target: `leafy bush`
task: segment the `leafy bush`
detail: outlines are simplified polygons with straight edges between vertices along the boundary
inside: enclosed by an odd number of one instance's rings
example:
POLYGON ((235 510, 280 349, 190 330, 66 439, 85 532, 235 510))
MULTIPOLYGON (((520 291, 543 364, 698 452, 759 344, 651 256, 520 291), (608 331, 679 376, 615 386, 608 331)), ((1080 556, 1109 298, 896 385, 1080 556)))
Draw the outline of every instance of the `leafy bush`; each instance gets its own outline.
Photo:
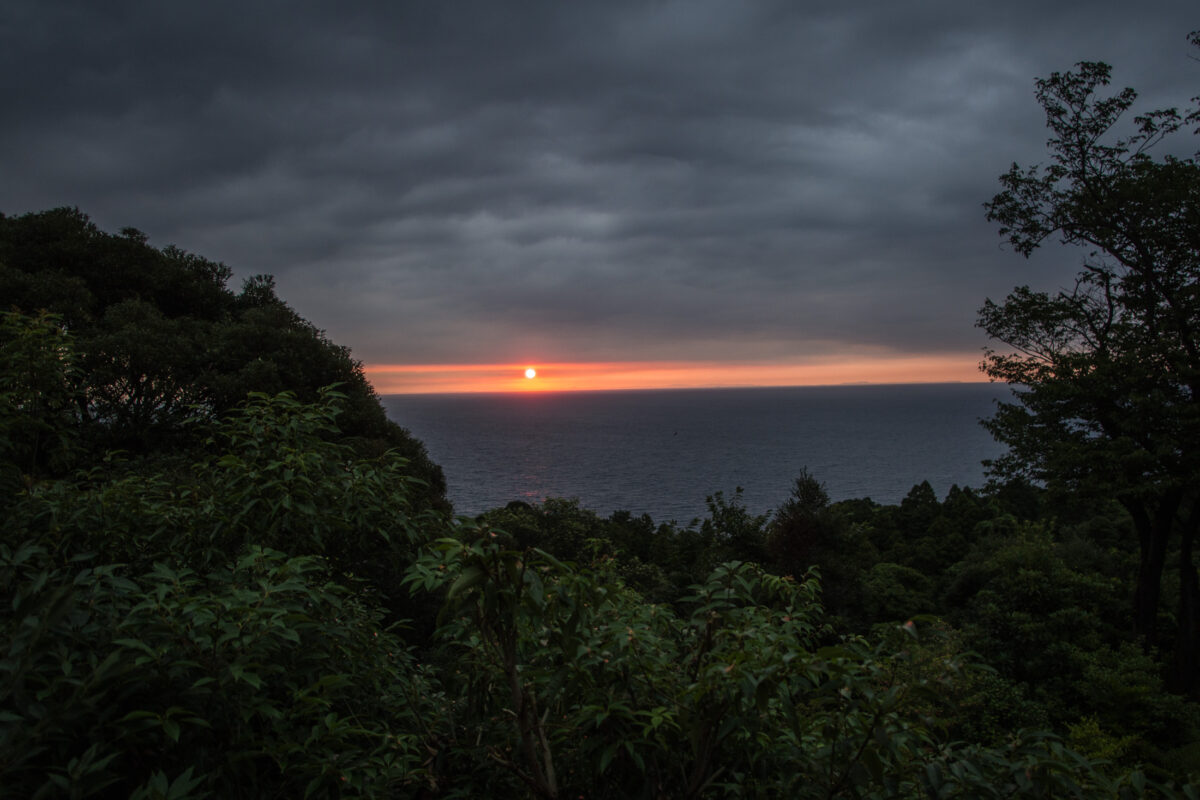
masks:
POLYGON ((145 569, 161 560, 202 571, 224 564, 251 543, 295 555, 321 555, 341 581, 356 580, 380 602, 386 602, 398 615, 407 608, 397 583, 417 548, 441 522, 433 511, 415 511, 410 498, 420 490, 419 481, 407 473, 405 460, 390 452, 374 459, 358 459, 350 446, 334 439, 341 395, 326 389, 317 404, 301 404, 288 393, 274 397, 254 394, 246 405, 222 422, 192 424, 207 428, 210 453, 194 464, 125 463, 96 468, 79 481, 58 481, 38 486, 10 510, 9 533, 17 537, 23 530, 61 553, 94 552, 106 560, 145 569))
POLYGON ((680 616, 667 607, 645 603, 614 574, 567 566, 540 550, 509 550, 501 533, 468 526, 459 538, 439 540, 411 569, 406 582, 417 589, 446 588, 441 658, 448 696, 461 698, 452 711, 455 784, 443 788, 454 796, 627 797, 905 797, 996 797, 1118 792, 1087 760, 1045 736, 1015 737, 1002 749, 957 746, 941 741, 925 713, 966 665, 951 659, 937 661, 920 676, 900 668, 912 658, 911 650, 850 639, 835 647, 817 647, 824 627, 813 576, 798 582, 737 561, 719 566, 685 601, 689 611, 680 616))
MULTIPOLYGON (((328 390, 317 405, 299 404, 292 396, 256 396, 239 414, 208 427, 212 454, 196 464, 151 459, 101 465, 75 480, 33 481, 9 496, 0 548, 0 603, 12 611, 0 617, 4 649, 0 662, 0 785, 15 796, 260 797, 409 795, 428 782, 429 747, 444 703, 394 627, 403 595, 394 591, 419 542, 435 535, 440 519, 428 512, 412 513, 409 493, 415 482, 395 455, 365 461, 333 438, 339 396, 328 390)), ((19 421, 25 407, 9 403, 3 419, 19 421)))
POLYGON ((401 640, 380 626, 380 612, 368 609, 345 588, 325 581, 326 566, 314 557, 290 558, 275 551, 251 547, 234 563, 205 575, 161 564, 132 580, 113 565, 94 565, 85 557, 57 567, 43 547, 27 543, 14 549, 0 544, 0 592, 13 613, 3 620, 6 649, 0 665, 0 783, 14 796, 156 796, 163 786, 180 787, 169 795, 240 797, 335 795, 376 797, 420 783, 425 752, 420 746, 423 718, 436 719, 435 696, 401 640))

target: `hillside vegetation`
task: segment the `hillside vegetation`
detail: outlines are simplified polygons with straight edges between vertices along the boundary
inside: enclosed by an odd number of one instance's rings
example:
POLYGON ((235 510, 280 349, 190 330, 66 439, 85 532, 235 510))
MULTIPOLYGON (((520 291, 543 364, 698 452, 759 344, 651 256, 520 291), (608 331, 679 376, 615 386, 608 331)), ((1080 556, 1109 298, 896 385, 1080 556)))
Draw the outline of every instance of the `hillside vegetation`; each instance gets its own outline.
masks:
POLYGON ((802 472, 787 503, 770 515, 750 515, 737 495, 713 494, 706 518, 684 528, 623 511, 605 519, 567 499, 508 504, 472 519, 452 517, 441 472, 418 441, 386 419, 357 362, 278 298, 268 277, 228 291, 228 268, 172 248, 154 249, 136 229, 104 234, 75 209, 0 218, 0 387, 0 791, 5 797, 260 798, 278 797, 819 798, 1200 797, 1200 715, 1196 680, 1200 590, 1193 550, 1200 523, 1200 177, 1193 159, 1150 159, 1147 148, 1200 122, 1197 113, 1149 112, 1123 140, 1111 133, 1135 95, 1100 96, 1109 68, 1084 64, 1037 84, 1051 131, 1051 166, 1010 170, 987 211, 1017 251, 1028 254, 1051 235, 1085 248, 1077 286, 1053 296, 1023 287, 981 311, 980 324, 997 343, 984 368, 1019 391, 987 425, 1009 449, 982 490, 954 487, 944 499, 922 483, 895 507, 863 499, 832 503, 817 476, 802 472))
MULTIPOLYGON (((1165 692, 1158 649, 1144 649, 1131 634, 1129 595, 1137 568, 1128 515, 1119 505, 1049 503, 1048 492, 1014 481, 983 494, 956 487, 943 502, 921 484, 898 506, 829 501, 816 477, 800 475, 793 498, 771 517, 749 515, 736 496, 711 498, 708 518, 684 529, 623 512, 604 519, 566 500, 511 505, 470 520, 447 516, 439 493, 402 452, 366 444, 341 421, 354 402, 346 388, 258 393, 226 411, 214 401, 156 406, 146 436, 124 451, 100 448, 137 409, 92 413, 102 339, 56 314, 3 314, 0 377, 4 532, 0 553, 5 655, 0 664, 0 783, 15 796, 142 797, 398 796, 687 797, 747 796, 880 797, 1138 796, 1173 793, 1196 767, 1200 717, 1188 697, 1165 692)), ((113 392, 114 405, 141 399, 113 392)))

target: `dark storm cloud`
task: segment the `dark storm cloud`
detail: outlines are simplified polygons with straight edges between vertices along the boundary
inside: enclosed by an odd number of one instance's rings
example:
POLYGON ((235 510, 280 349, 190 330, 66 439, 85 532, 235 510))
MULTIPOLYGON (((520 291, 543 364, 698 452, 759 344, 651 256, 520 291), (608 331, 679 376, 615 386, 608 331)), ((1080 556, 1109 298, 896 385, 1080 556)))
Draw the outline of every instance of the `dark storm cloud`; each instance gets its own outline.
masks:
POLYGON ((713 358, 768 359, 854 347, 907 351, 972 350, 983 344, 972 325, 978 304, 1024 281, 1052 287, 1075 271, 1075 256, 1053 251, 1027 263, 1002 248, 980 209, 1009 163, 1042 160, 1043 126, 1032 96, 1032 79, 1086 58, 1114 63, 1116 82, 1141 88, 1148 104, 1183 104, 1200 83, 1200 64, 1189 61, 1184 35, 1197 25, 1192 2, 1154 3, 1137 13, 1093 3, 867 3, 848 8, 786 2, 393 2, 347 8, 317 3, 58 3, 9 1, 0 13, 0 211, 12 213, 76 204, 105 228, 139 227, 159 245, 171 243, 230 264, 239 275, 273 272, 286 300, 367 362, 713 358))

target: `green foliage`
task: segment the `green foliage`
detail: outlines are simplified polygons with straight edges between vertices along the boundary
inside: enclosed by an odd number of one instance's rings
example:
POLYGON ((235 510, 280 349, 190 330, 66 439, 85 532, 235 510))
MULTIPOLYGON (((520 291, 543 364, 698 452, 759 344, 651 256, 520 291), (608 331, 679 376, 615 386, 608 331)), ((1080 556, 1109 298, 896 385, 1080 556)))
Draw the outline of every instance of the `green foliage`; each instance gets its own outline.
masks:
POLYGON ((1098 717, 1089 716, 1070 726, 1068 742, 1073 749, 1092 758, 1109 762, 1124 761, 1137 738, 1133 735, 1117 736, 1102 729, 1098 717))
MULTIPOLYGON (((394 449, 408 460, 408 472, 426 482, 414 500, 447 510, 444 477, 417 440, 388 419, 363 374, 361 364, 275 295, 271 278, 250 278, 240 295, 226 289, 230 268, 171 247, 156 250, 137 230, 127 229, 119 235, 103 233, 76 209, 61 209, 16 217, 0 216, 0 297, 25 314, 50 310, 72 334, 74 369, 67 380, 72 434, 83 448, 76 455, 97 462, 112 448, 144 456, 200 446, 183 421, 201 412, 216 419, 241 405, 251 391, 274 395, 291 391, 300 402, 317 402, 322 387, 338 383, 345 396, 344 409, 337 422, 339 435, 366 456, 394 449)), ((68 466, 44 458, 41 467, 54 467, 53 476, 66 476, 68 466)))
POLYGON ((772 517, 750 514, 739 496, 710 496, 708 518, 683 528, 622 512, 603 519, 574 501, 516 504, 452 526, 430 509, 442 491, 418 444, 387 425, 354 360, 276 298, 270 278, 251 279, 238 296, 225 290, 228 269, 170 248, 155 251, 136 230, 103 235, 75 211, 0 219, 0 287, 25 306, 57 313, 0 318, 0 605, 0 786, 7 797, 198 797, 1115 797, 1196 795, 1194 787, 1171 785, 1196 769, 1200 724, 1193 702, 1165 693, 1157 654, 1129 644, 1120 600, 1131 580, 1130 516, 1076 502, 1067 528, 1036 517, 1054 495, 1013 481, 985 496, 955 487, 942 502, 922 483, 896 508, 860 501, 831 504, 819 481, 802 471, 791 499, 772 517), (1070 737, 1071 750, 1053 735, 1015 731, 1051 726, 1070 737), (924 619, 894 624, 931 610, 954 622, 924 619), (834 615, 818 601, 818 569, 834 615), (99 452, 118 441, 133 445, 129 453, 99 452), (975 649, 997 668, 976 664, 975 649))
POLYGON ((748 561, 761 564, 766 561, 765 527, 769 519, 769 515, 754 515, 748 511, 742 498, 743 487, 737 487, 732 498, 726 499, 723 492, 719 491, 705 498, 709 513, 701 523, 700 532, 702 538, 712 543, 714 551, 712 558, 717 561, 731 560, 748 561))
POLYGON ((73 400, 70 387, 75 374, 74 360, 69 338, 59 319, 44 313, 34 317, 26 317, 14 312, 0 311, 0 397, 0 508, 4 507, 21 485, 30 483, 48 472, 61 472, 74 461, 73 400))
POLYGON ((434 715, 431 693, 401 640, 380 627, 380 618, 344 588, 327 582, 321 562, 251 547, 236 562, 205 575, 161 563, 132 580, 123 569, 78 556, 60 567, 40 545, 0 545, 0 593, 13 614, 4 618, 5 657, 0 662, 0 783, 14 796, 138 795, 148 797, 378 796, 420 780, 419 713, 434 715))
MULTIPOLYGON (((627 512, 617 512, 609 519, 600 518, 595 512, 582 508, 576 499, 549 498, 534 507, 519 501, 478 516, 478 523, 503 532, 516 549, 538 548, 562 561, 587 564, 607 559, 609 567, 633 588, 651 599, 671 600, 680 593, 664 569, 681 566, 672 553, 675 530, 669 524, 656 528, 648 516, 635 518, 627 512)), ((690 564, 682 567, 685 573, 690 568, 690 564)))
POLYGON ((813 566, 821 570, 823 591, 826 607, 833 613, 844 617, 853 615, 860 609, 862 572, 879 557, 866 537, 862 526, 852 524, 835 508, 830 505, 828 493, 817 478, 804 469, 795 480, 790 498, 775 512, 768 527, 766 545, 768 560, 764 562, 780 574, 802 575, 813 566))
POLYGON ((829 510, 829 497, 824 486, 804 468, 795 480, 790 498, 773 514, 766 545, 772 562, 782 574, 800 575, 830 550, 837 522, 829 510))
POLYGON ((901 666, 911 663, 911 651, 849 639, 834 647, 818 647, 823 628, 815 581, 776 577, 748 564, 722 564, 684 600, 684 614, 643 601, 610 572, 574 569, 537 550, 510 550, 504 533, 473 528, 438 543, 410 569, 407 583, 423 590, 446 587, 442 659, 454 668, 446 692, 464 698, 454 711, 456 794, 501 796, 678 797, 720 796, 767 797, 1011 796, 1020 793, 1088 792, 1108 785, 1090 764, 1051 739, 1017 739, 1005 749, 963 748, 940 742, 923 713, 967 666, 952 659, 928 664, 921 675, 901 666))
POLYGON ((334 439, 341 395, 329 389, 319 404, 303 405, 287 394, 272 398, 256 394, 245 407, 218 424, 194 423, 208 430, 212 454, 193 464, 174 464, 168 469, 136 469, 109 479, 102 470, 78 485, 61 481, 30 494, 11 511, 10 532, 40 536, 58 552, 103 552, 107 558, 143 568, 164 559, 200 570, 220 564, 250 543, 294 554, 322 556, 341 580, 362 580, 360 590, 374 592, 374 602, 388 602, 397 612, 403 604, 396 589, 398 577, 410 561, 416 544, 425 540, 423 530, 439 524, 432 512, 415 510, 410 499, 420 488, 406 470, 406 462, 394 454, 366 460, 355 458, 353 448, 334 439))
POLYGON ((428 512, 411 512, 412 479, 397 456, 363 461, 335 437, 340 394, 326 390, 319 405, 303 405, 290 396, 257 397, 227 421, 192 423, 206 430, 213 453, 193 465, 152 461, 110 476, 98 468, 77 481, 38 482, 14 496, 0 544, 0 602, 12 612, 0 618, 6 647, 0 660, 0 784, 17 796, 263 797, 409 795, 425 784, 430 726, 438 724, 438 690, 390 625, 406 600, 394 590, 417 545, 436 534, 440 521, 428 512))
POLYGON ((870 619, 903 621, 919 615, 931 613, 935 610, 932 582, 923 574, 909 567, 887 562, 881 562, 872 566, 863 578, 862 591, 863 596, 862 603, 865 612, 870 619))
POLYGON ((656 526, 648 515, 635 516, 621 510, 606 519, 580 506, 577 499, 548 498, 536 506, 517 501, 479 516, 477 522, 501 532, 519 549, 538 548, 563 561, 587 565, 601 558, 612 559, 611 568, 644 596, 654 600, 673 601, 682 596, 690 585, 705 578, 715 565, 727 559, 765 561, 767 515, 751 515, 744 504, 740 487, 729 500, 719 491, 706 499, 710 514, 682 529, 669 522, 656 526))
POLYGON ((1172 752, 1200 742, 1200 711, 1195 704, 1178 695, 1165 691, 1160 663, 1135 644, 1124 643, 1116 647, 1101 647, 1083 656, 1083 670, 1076 683, 1075 690, 1083 716, 1079 724, 1087 725, 1092 720, 1100 727, 1100 734, 1092 746, 1104 742, 1107 735, 1115 752, 1104 757, 1124 766, 1144 765, 1147 772, 1175 775, 1197 774, 1200 770, 1194 758, 1184 761, 1172 752))
MULTIPOLYGON (((328 390, 317 405, 261 395, 217 426, 201 421, 212 452, 194 465, 175 460, 35 485, 16 496, 0 548, 0 600, 14 613, 3 620, 8 648, 0 662, 0 782, 22 795, 174 797, 344 796, 743 797, 883 797, 1118 796, 1125 773, 1108 776, 1053 738, 1023 734, 958 745, 949 734, 970 730, 964 709, 997 710, 1001 699, 984 702, 990 673, 974 668, 960 647, 925 646, 910 623, 874 645, 861 638, 831 638, 813 575, 797 581, 740 561, 722 564, 670 606, 651 603, 625 579, 641 559, 621 556, 606 534, 633 536, 649 522, 622 515, 606 522, 568 502, 505 509, 503 519, 530 526, 517 536, 465 521, 455 529, 412 508, 399 462, 361 459, 336 438, 337 394, 328 390), (446 607, 419 663, 389 621, 398 614, 395 589, 400 576, 419 597, 440 592, 446 607), (517 541, 527 535, 584 551, 580 568, 517 541)), ((715 554, 735 540, 728 531, 754 536, 763 523, 734 504, 713 503, 718 515, 701 529, 715 554)), ((920 583, 909 569, 880 569, 883 585, 920 583)), ((988 587, 1009 572, 999 566, 988 587)))
POLYGON ((325 389, 319 403, 304 406, 287 394, 271 397, 254 393, 246 406, 218 428, 212 441, 223 454, 201 465, 197 471, 212 476, 211 495, 205 499, 205 513, 216 513, 225 551, 232 536, 297 553, 323 555, 342 575, 362 577, 386 594, 409 561, 415 545, 423 540, 422 526, 436 527, 438 518, 430 512, 414 510, 411 499, 422 491, 421 482, 407 473, 405 459, 391 452, 375 459, 356 459, 352 448, 333 439, 343 396, 325 389))
POLYGON ((1064 713, 1058 704, 1072 697, 1067 685, 1082 674, 1084 654, 1121 638, 1123 633, 1104 620, 1112 620, 1121 602, 1118 582, 1098 575, 1077 572, 1064 562, 1045 528, 1034 525, 1024 525, 1015 537, 982 543, 971 558, 959 565, 951 593, 962 607, 951 617, 962 625, 971 644, 991 664, 1011 678, 1028 685, 1047 706, 1052 716, 1064 713))

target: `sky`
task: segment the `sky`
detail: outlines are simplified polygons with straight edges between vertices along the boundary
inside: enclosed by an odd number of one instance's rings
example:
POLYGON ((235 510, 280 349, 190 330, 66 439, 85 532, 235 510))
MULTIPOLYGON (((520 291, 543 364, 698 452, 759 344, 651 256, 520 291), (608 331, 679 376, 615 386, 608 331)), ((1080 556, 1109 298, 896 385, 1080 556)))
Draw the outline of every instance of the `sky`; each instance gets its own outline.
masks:
POLYGON ((652 388, 976 380, 986 338, 974 325, 978 307, 1022 284, 1050 291, 1070 284, 1081 255, 1051 243, 1027 261, 1005 246, 982 209, 1010 164, 1046 161, 1044 119, 1033 97, 1034 79, 1086 59, 1113 64, 1115 85, 1139 89, 1139 109, 1184 105, 1200 91, 1200 68, 1185 39, 1200 23, 1194 0, 1163 2, 856 2, 670 0, 299 2, 6 0, 0 7, 0 212, 10 215, 76 206, 104 230, 137 227, 158 247, 172 244, 233 268, 232 289, 253 274, 274 274, 279 295, 361 361, 378 392, 652 388))

